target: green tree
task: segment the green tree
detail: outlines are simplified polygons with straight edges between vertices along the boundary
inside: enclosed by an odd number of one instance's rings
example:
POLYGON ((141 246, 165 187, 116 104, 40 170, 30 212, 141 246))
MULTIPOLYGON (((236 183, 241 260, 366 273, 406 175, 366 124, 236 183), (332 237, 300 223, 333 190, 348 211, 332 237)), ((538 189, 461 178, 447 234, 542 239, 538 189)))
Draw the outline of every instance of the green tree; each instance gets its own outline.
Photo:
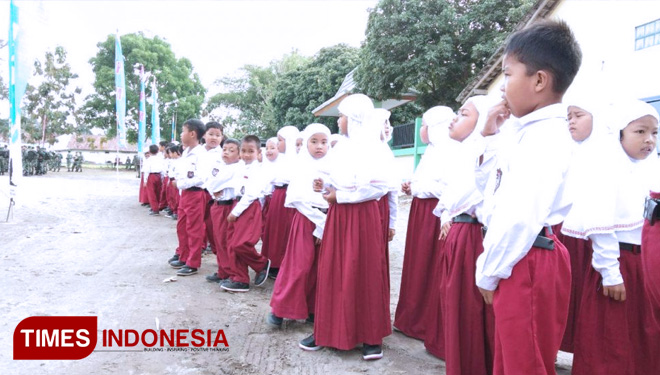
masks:
POLYGON ((378 99, 395 98, 412 90, 418 94, 417 104, 423 109, 438 105, 456 106, 455 98, 469 81, 484 65, 487 59, 535 2, 534 0, 381 0, 375 8, 370 11, 365 41, 361 50, 361 63, 356 75, 356 81, 365 93, 378 99))
POLYGON ((80 88, 71 88, 71 81, 79 76, 72 72, 70 66, 66 61, 67 52, 62 46, 57 46, 53 52, 46 51, 44 61, 35 60, 34 67, 34 75, 38 77, 35 81, 41 82, 36 86, 28 85, 24 99, 24 111, 28 119, 25 123, 24 130, 32 141, 41 140, 42 145, 47 141, 53 145, 56 136, 64 134, 68 134, 76 129, 75 117, 76 107, 75 95, 80 93, 80 88))
MULTIPOLYGON (((150 72, 156 80, 158 93, 161 136, 165 139, 169 139, 173 106, 166 107, 164 104, 178 100, 176 109, 178 122, 182 123, 189 118, 196 118, 200 117, 206 91, 188 58, 177 58, 168 43, 159 37, 147 38, 141 32, 121 36, 122 49, 125 59, 127 110, 126 118, 128 142, 137 142, 139 94, 139 73, 133 69, 137 64, 142 64, 146 72, 150 72)), ((94 87, 96 92, 88 96, 83 107, 84 120, 94 128, 104 129, 109 137, 114 137, 116 133, 114 60, 115 52, 115 36, 110 34, 106 40, 97 44, 99 49, 95 57, 89 59, 95 75, 94 87)), ((150 137, 152 127, 149 102, 151 85, 146 85, 147 107, 148 112, 146 118, 147 130, 146 135, 150 137)))
POLYGON ((267 136, 275 134, 278 128, 272 102, 275 86, 279 77, 302 66, 309 64, 311 58, 302 56, 296 51, 285 55, 279 60, 274 60, 267 66, 246 65, 241 68, 241 74, 237 76, 228 76, 217 80, 215 84, 220 87, 221 92, 210 97, 207 103, 206 109, 209 114, 217 108, 226 108, 237 111, 237 114, 231 114, 219 121, 230 128, 234 128, 235 137, 251 133, 267 136))
POLYGON ((359 64, 359 49, 342 44, 334 46, 321 49, 312 59, 309 64, 302 65, 278 78, 272 99, 272 105, 274 112, 274 120, 278 128, 285 125, 294 125, 301 129, 313 122, 323 123, 329 126, 333 131, 337 131, 337 119, 333 117, 316 117, 311 113, 314 109, 327 100, 334 96, 347 74, 359 64))

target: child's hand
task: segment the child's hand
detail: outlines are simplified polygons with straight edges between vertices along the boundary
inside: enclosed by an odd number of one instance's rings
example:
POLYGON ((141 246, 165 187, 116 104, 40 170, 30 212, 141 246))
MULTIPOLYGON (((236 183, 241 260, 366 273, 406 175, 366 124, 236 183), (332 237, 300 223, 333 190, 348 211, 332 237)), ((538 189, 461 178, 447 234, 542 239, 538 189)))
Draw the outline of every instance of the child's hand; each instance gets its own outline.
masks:
POLYGON ((222 190, 214 193, 213 192, 213 197, 215 198, 219 198, 222 194, 222 190))
POLYGON ((496 134, 505 121, 510 117, 511 113, 509 109, 505 100, 502 100, 501 102, 491 108, 488 113, 486 123, 481 133, 484 136, 490 136, 496 134))
POLYGON ((493 301, 493 299, 494 291, 490 291, 485 289, 479 288, 478 288, 483 297, 486 304, 492 305, 493 301))
POLYGON ((407 195, 411 195, 411 182, 403 182, 401 186, 401 191, 407 195))
POLYGON ((389 228, 388 231, 388 242, 392 241, 396 233, 396 230, 393 228, 389 228))
POLYGON ((323 179, 319 178, 318 178, 313 181, 313 188, 315 192, 321 192, 323 189, 324 183, 323 179))
POLYGON ((328 187, 327 189, 327 193, 323 195, 323 197, 329 204, 333 204, 337 203, 336 196, 336 189, 333 187, 328 187))
POLYGON ((172 186, 175 188, 177 188, 177 181, 175 180, 173 181, 171 181, 172 186))
POLYGON ((626 300, 626 293, 624 283, 616 285, 610 286, 603 286, 603 292, 604 296, 609 297, 615 300, 616 301, 620 301, 622 302, 626 300))
POLYGON ((233 215, 234 214, 229 214, 228 218, 227 216, 227 221, 230 223, 236 222, 237 220, 237 216, 233 215))
POLYGON ((442 224, 441 231, 439 236, 439 240, 444 240, 447 236, 452 224, 451 220, 447 222, 442 224))

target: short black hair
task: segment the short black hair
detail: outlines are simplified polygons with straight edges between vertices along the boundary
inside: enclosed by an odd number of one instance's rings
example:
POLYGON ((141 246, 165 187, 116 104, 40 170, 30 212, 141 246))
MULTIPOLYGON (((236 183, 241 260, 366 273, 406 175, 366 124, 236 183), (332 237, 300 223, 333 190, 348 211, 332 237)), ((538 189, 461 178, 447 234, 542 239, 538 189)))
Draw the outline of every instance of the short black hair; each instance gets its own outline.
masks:
POLYGON ((206 127, 205 126, 203 122, 197 119, 189 119, 184 122, 183 127, 187 127, 189 132, 195 132, 198 140, 200 142, 205 132, 206 127))
POLYGON ((581 65, 582 59, 581 49, 570 27, 563 21, 542 20, 525 29, 516 32, 510 36, 504 51, 505 54, 514 56, 527 67, 527 74, 531 75, 540 70, 549 71, 553 78, 553 92, 560 94, 565 93, 576 75, 581 65))
POLYGON ((159 149, 158 145, 153 144, 149 146, 149 153, 153 154, 157 154, 159 150, 159 149))
POLYGON ((161 141, 160 140, 159 145, 163 147, 167 147, 169 144, 169 142, 167 141, 161 141))
POLYGON ((240 150, 241 142, 238 140, 233 138, 229 138, 225 140, 224 144, 232 144, 236 145, 240 150))
POLYGON ((222 125, 219 123, 215 121, 211 121, 207 123, 206 124, 206 129, 207 131, 212 128, 217 129, 219 129, 224 135, 224 130, 222 125))
POLYGON ((170 145, 167 149, 167 151, 171 153, 175 153, 182 154, 182 153, 181 149, 179 145, 170 145))
POLYGON ((245 143, 249 143, 251 142, 256 144, 257 148, 260 148, 261 144, 261 142, 258 136, 254 135, 247 135, 243 137, 242 142, 245 143))

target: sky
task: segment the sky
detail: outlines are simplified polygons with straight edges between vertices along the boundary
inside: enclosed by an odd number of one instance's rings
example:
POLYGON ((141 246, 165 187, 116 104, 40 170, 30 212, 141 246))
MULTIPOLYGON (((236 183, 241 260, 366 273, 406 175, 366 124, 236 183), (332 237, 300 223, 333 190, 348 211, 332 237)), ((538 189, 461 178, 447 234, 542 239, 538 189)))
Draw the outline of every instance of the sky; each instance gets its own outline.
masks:
MULTIPOLYGON (((169 42, 176 56, 189 58, 203 85, 213 92, 211 86, 217 78, 238 74, 239 68, 246 64, 265 65, 296 49, 303 55, 311 56, 322 48, 342 43, 358 47, 364 39, 369 9, 376 5, 377 1, 348 0, 240 1, 159 1, 119 0, 111 1, 77 0, 64 1, 48 0, 41 2, 31 0, 16 2, 24 5, 25 27, 30 26, 30 32, 36 42, 30 45, 30 53, 35 57, 43 58, 46 49, 54 50, 55 45, 62 45, 68 52, 67 58, 74 72, 80 76, 76 84, 83 89, 82 97, 91 93, 94 76, 88 62, 97 52, 97 44, 118 30, 120 35, 141 31, 148 37, 159 36, 169 42), (41 11, 35 11, 40 3, 41 11)), ((7 40, 9 16, 9 0, 0 0, 0 31, 0 39, 7 40)), ((0 72, 7 83, 7 47, 0 50, 0 72)))

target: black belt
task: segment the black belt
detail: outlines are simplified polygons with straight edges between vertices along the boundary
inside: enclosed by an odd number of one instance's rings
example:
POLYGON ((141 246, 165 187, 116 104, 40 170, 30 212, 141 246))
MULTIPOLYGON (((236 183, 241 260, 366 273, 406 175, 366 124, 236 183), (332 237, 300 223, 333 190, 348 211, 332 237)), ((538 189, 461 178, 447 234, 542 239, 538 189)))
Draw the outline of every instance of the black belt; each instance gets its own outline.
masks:
POLYGON ((327 208, 313 207, 314 208, 320 211, 325 214, 327 214, 328 210, 327 208))
POLYGON ((480 223, 477 218, 473 217, 468 214, 464 213, 452 218, 452 222, 455 223, 463 223, 476 224, 480 224, 480 223))
POLYGON ((644 218, 649 220, 650 225, 654 225, 656 221, 660 220, 660 199, 655 199, 648 197, 646 199, 644 213, 644 218))
POLYGON ((151 173, 149 174, 156 174, 160 175, 160 172, 153 172, 151 173))
POLYGON ((624 243, 620 242, 619 245, 620 250, 623 250, 631 252, 634 254, 640 254, 641 252, 641 245, 637 245, 628 243, 624 243))
POLYGON ((191 191, 202 191, 203 189, 199 187, 192 187, 184 190, 191 191))
POLYGON ((219 200, 215 201, 216 204, 222 206, 228 206, 233 204, 234 202, 233 198, 232 200, 219 200))
POLYGON ((288 186, 288 184, 285 184, 281 186, 274 186, 275 189, 286 189, 288 186))
POLYGON ((169 180, 171 181, 175 181, 175 178, 174 177, 170 177, 169 180))
MULTIPOLYGON (((546 236, 546 228, 551 236, 553 234, 552 230, 549 226, 548 228, 543 227, 537 236, 532 246, 548 250, 554 250, 554 241, 546 236)), ((487 231, 487 227, 483 225, 482 230, 482 234, 484 238, 487 231)))

